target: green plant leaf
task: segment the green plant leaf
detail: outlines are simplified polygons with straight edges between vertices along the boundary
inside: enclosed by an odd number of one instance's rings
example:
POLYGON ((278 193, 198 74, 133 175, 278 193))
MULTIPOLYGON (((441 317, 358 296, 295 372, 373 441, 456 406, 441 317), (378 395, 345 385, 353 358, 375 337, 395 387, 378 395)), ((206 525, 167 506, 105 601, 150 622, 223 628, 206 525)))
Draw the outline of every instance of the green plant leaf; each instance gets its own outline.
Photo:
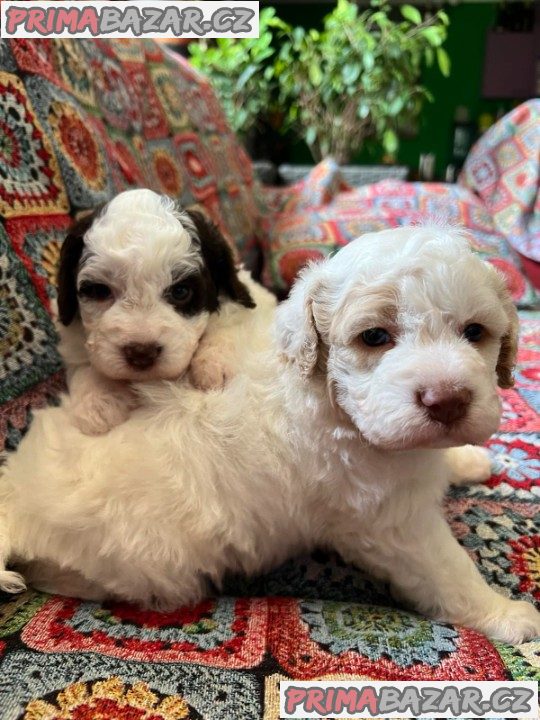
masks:
POLYGON ((363 61, 366 71, 371 72, 373 69, 375 65, 375 59, 373 53, 367 51, 363 53, 363 61))
POLYGON ((448 27, 450 22, 448 16, 446 12, 442 10, 439 10, 437 14, 437 18, 440 19, 444 26, 448 27))
POLYGON ((368 103, 363 101, 362 100, 359 104, 358 109, 358 116, 362 119, 364 119, 368 117, 370 112, 370 107, 368 103))
POLYGON ((293 30, 293 37, 294 41, 298 44, 303 40, 305 36, 305 32, 304 28, 300 27, 295 27, 293 30))
POLYGON ((258 68, 256 65, 249 65, 240 75, 238 78, 237 84, 236 86, 238 90, 242 89, 253 75, 257 72, 258 68))
POLYGON ((346 85, 351 85, 355 83, 360 75, 361 69, 360 65, 356 64, 348 63, 343 66, 342 71, 342 78, 346 85))
POLYGON ((395 153, 398 148, 399 143, 398 138, 395 132, 391 129, 387 129, 383 135, 382 141, 385 151, 392 154, 395 153))
POLYGON ((321 69, 319 65, 314 63, 309 66, 309 78, 312 84, 317 87, 322 83, 323 77, 321 69))
POLYGON ((241 129, 247 121, 248 119, 248 113, 246 109, 244 108, 240 108, 239 110, 238 108, 235 124, 237 128, 237 129, 241 129))
POLYGON ((403 17, 413 23, 418 25, 422 22, 422 18, 421 14, 418 9, 413 6, 408 4, 403 4, 400 8, 401 13, 403 17))
POLYGON ((313 145, 316 140, 317 136, 317 129, 313 126, 307 127, 305 139, 308 146, 309 146, 313 145))
POLYGON ((389 103, 388 107, 388 111, 389 115, 394 116, 398 115, 398 113, 402 110, 404 105, 404 101, 401 96, 397 96, 393 101, 389 103))
POLYGON ((421 32, 424 37, 429 41, 431 45, 437 47, 441 45, 443 40, 441 29, 434 26, 430 26, 422 29, 421 32))
POLYGON ((444 77, 449 77, 451 70, 451 61, 449 56, 445 49, 439 46, 436 51, 437 55, 437 60, 439 68, 441 72, 444 77))
POLYGON ((388 24, 388 19, 385 12, 381 11, 376 11, 370 18, 370 22, 375 23, 382 27, 388 24))

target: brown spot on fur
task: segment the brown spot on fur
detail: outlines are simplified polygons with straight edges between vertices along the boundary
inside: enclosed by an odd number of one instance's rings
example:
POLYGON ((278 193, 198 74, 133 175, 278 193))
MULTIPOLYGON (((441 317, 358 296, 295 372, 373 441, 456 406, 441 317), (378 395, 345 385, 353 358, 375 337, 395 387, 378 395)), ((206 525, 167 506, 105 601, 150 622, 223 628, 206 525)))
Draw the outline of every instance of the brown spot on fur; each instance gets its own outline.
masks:
POLYGON ((517 333, 510 332, 502 337, 496 368, 499 388, 508 389, 514 386, 513 370, 514 370, 517 351, 517 333))

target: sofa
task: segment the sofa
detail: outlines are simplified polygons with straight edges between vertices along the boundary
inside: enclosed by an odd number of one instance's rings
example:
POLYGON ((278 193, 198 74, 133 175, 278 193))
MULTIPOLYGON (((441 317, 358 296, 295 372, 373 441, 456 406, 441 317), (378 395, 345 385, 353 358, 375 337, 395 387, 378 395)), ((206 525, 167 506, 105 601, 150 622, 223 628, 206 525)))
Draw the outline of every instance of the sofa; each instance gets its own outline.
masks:
MULTIPOLYGON (((485 484, 451 489, 444 506, 454 532, 490 583, 506 596, 540 601, 539 463, 540 327, 536 292, 523 270, 523 258, 534 266, 538 251, 538 152, 540 145, 540 102, 524 103, 488 133, 473 150, 457 185, 384 182, 354 190, 346 186, 332 160, 319 164, 307 178, 291 188, 261 188, 254 179, 250 160, 229 128, 211 86, 190 65, 147 40, 20 40, 0 41, 0 447, 3 454, 14 451, 31 422, 33 409, 57 402, 65 384, 51 316, 58 252, 70 222, 78 213, 129 187, 147 186, 200 209, 218 223, 238 257, 282 297, 305 261, 323 256, 365 231, 417 221, 431 214, 460 222, 468 228, 474 249, 504 272, 521 315, 522 332, 515 388, 502 392, 503 418, 499 433, 488 442, 492 455, 492 476, 485 484)), ((279 716, 279 683, 281 679, 346 678, 441 680, 540 679, 540 641, 513 646, 496 643, 470 629, 428 620, 395 604, 387 588, 322 549, 309 557, 295 558, 262 577, 228 577, 221 596, 169 613, 150 612, 123 603, 91 603, 30 590, 19 596, 0 595, 0 720, 128 718, 135 720, 276 720, 279 716)))

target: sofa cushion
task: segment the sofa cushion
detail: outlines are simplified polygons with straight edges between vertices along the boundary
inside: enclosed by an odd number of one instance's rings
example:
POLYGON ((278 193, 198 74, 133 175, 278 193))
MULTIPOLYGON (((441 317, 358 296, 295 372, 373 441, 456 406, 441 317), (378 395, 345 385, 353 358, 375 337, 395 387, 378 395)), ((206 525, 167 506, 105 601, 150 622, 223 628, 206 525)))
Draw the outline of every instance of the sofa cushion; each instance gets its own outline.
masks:
POLYGON ((266 284, 282 294, 287 292, 299 271, 309 261, 322 258, 365 233, 424 221, 428 218, 459 224, 468 230, 473 249, 500 269, 505 275, 514 300, 520 306, 527 307, 534 303, 537 296, 522 270, 518 255, 495 226, 488 210, 479 197, 463 186, 438 183, 411 183, 388 180, 354 189, 348 188, 339 175, 339 168, 332 161, 326 161, 315 167, 306 179, 292 188, 277 193, 272 190, 267 192, 269 211, 262 221, 265 265, 263 275, 266 284))
POLYGON ((468 188, 479 197, 490 214, 495 228, 506 237, 515 249, 530 259, 540 262, 540 99, 534 99, 520 105, 494 125, 483 135, 470 152, 459 179, 460 184, 468 188))
POLYGON ((250 161, 229 128, 210 85, 184 60, 164 51, 155 42, 142 40, 20 40, 0 42, 0 298, 0 446, 14 447, 26 425, 31 407, 45 402, 61 387, 60 366, 50 314, 50 301, 55 295, 55 267, 60 246, 74 214, 104 202, 118 192, 131 187, 146 186, 175 197, 186 206, 198 206, 218 224, 244 260, 255 250, 255 227, 259 213, 250 161))

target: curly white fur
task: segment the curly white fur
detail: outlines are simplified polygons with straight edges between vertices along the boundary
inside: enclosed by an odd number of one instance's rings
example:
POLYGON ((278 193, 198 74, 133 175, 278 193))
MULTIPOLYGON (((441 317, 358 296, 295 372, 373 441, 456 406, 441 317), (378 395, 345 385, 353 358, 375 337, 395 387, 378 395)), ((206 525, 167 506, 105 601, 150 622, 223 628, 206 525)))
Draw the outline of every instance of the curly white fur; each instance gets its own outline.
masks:
MULTIPOLYGON (((192 383, 202 390, 221 388, 234 372, 224 352, 221 316, 203 310, 191 316, 182 315, 173 308, 164 294, 174 279, 199 272, 204 263, 197 240, 196 230, 188 214, 179 211, 171 199, 146 189, 125 191, 115 197, 92 224, 84 236, 84 253, 77 271, 77 286, 81 287, 85 281, 102 283, 111 288, 111 298, 99 301, 79 297, 80 317, 66 327, 58 321, 57 327, 60 338, 59 350, 67 367, 71 415, 75 424, 86 434, 100 434, 125 421, 138 402, 130 383, 156 379, 177 379, 190 367, 192 383), (148 369, 135 369, 126 363, 122 348, 131 343, 156 343, 162 350, 157 362, 148 369)), ((239 322, 249 310, 237 308, 239 322)))
MULTIPOLYGON (((500 411, 496 385, 508 382, 510 357, 516 334, 516 316, 499 275, 471 254, 458 232, 438 228, 413 228, 366 235, 326 261, 306 269, 288 300, 278 309, 273 340, 271 303, 262 302, 246 324, 232 327, 227 341, 237 350, 235 376, 221 393, 199 393, 183 381, 146 383, 137 389, 143 403, 124 424, 97 439, 83 435, 73 426, 64 407, 38 411, 30 431, 9 463, 0 484, 2 558, 16 560, 44 589, 98 599, 109 595, 147 605, 169 607, 202 599, 209 579, 218 585, 226 571, 259 572, 316 545, 337 549, 343 557, 391 583, 396 593, 419 611, 444 621, 464 624, 507 642, 522 642, 540 633, 540 616, 531 604, 512 601, 490 588, 451 533, 440 508, 447 483, 465 473, 476 479, 488 472, 483 449, 452 446, 483 441, 496 429, 500 411), (472 399, 465 417, 449 426, 430 420, 416 398, 418 389, 440 384, 470 388, 472 399), (392 342, 385 348, 366 348, 359 340, 360 332, 391 322, 392 342), (485 338, 470 345, 461 333, 471 321, 484 325, 485 338)), ((0 582, 6 590, 17 590, 15 577, 2 573, 0 582)))

